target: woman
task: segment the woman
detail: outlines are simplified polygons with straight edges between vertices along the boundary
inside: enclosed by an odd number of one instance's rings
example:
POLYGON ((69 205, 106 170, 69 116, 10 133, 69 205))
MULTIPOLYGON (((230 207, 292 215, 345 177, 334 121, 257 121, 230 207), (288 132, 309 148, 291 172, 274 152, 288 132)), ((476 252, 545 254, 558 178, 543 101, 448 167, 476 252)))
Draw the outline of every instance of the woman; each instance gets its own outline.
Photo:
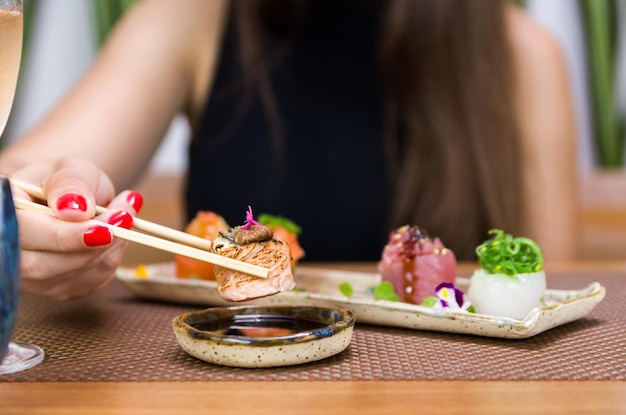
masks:
POLYGON ((96 204, 108 205, 113 212, 98 219, 129 227, 129 215, 137 214, 139 195, 126 191, 115 197, 114 190, 131 186, 147 166, 173 116, 181 110, 188 115, 193 131, 186 199, 189 218, 201 209, 217 211, 233 225, 241 222, 248 203, 258 212, 278 213, 296 220, 303 228, 302 240, 309 260, 377 260, 390 229, 407 223, 416 224, 441 238, 461 259, 473 259, 473 249, 493 226, 533 238, 542 246, 547 260, 573 258, 577 239, 575 140, 565 66, 555 42, 524 13, 505 2, 488 0, 300 1, 294 0, 222 1, 188 0, 182 8, 164 0, 143 0, 126 15, 108 41, 94 67, 60 105, 38 127, 1 153, 2 172, 42 186, 57 218, 20 211, 23 289, 57 298, 80 296, 108 282, 121 260, 125 246, 90 218, 96 204))

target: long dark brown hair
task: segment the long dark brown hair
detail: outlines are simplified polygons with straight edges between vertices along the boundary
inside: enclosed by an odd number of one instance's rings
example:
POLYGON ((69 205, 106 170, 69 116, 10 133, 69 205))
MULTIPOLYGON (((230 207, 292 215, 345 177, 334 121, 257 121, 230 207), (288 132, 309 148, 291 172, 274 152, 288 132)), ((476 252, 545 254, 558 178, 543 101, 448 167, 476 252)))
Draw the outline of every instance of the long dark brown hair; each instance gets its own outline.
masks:
MULTIPOLYGON (((395 185, 389 229, 405 224, 415 224, 438 236, 461 258, 472 259, 475 246, 485 238, 488 228, 497 227, 515 234, 521 223, 520 154, 513 99, 513 74, 504 18, 505 2, 490 0, 388 0, 374 2, 381 15, 381 38, 378 46, 379 70, 385 93, 385 138, 390 174, 395 185)), ((281 149, 280 111, 272 93, 268 72, 272 59, 280 59, 280 53, 265 57, 262 52, 263 28, 270 21, 297 35, 298 20, 305 17, 309 6, 314 6, 314 0, 239 0, 234 9, 239 31, 241 56, 246 84, 260 96, 272 125, 277 149, 281 149)), ((290 47, 287 41, 284 52, 290 47)))

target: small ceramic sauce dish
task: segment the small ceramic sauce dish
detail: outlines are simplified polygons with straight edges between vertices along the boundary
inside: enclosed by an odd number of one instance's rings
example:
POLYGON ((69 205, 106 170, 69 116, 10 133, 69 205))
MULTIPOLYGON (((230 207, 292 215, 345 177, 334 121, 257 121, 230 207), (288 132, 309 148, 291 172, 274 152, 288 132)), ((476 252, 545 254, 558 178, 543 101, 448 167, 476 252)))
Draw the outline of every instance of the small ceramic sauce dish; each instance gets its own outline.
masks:
POLYGON ((210 363, 227 366, 254 368, 284 366, 294 365, 316 361, 338 354, 347 348, 351 340, 355 319, 354 312, 339 308, 280 306, 266 307, 244 306, 219 307, 183 314, 173 320, 172 325, 178 342, 185 351, 196 358, 210 363))

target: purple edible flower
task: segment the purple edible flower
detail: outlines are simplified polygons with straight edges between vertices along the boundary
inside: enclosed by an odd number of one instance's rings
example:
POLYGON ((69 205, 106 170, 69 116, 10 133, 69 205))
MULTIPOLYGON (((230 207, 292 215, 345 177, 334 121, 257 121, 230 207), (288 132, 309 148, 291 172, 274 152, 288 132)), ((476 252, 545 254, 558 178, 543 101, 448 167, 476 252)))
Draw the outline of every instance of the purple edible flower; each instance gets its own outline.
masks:
POLYGON ((464 293, 454 285, 454 283, 445 282, 440 284, 436 287, 435 292, 438 302, 435 306, 439 306, 443 308, 458 309, 467 310, 471 303, 464 301, 464 293))
POLYGON ((246 211, 246 223, 239 228, 244 230, 248 229, 250 226, 255 225, 259 225, 259 224, 254 218, 250 204, 248 207, 248 211, 246 211))

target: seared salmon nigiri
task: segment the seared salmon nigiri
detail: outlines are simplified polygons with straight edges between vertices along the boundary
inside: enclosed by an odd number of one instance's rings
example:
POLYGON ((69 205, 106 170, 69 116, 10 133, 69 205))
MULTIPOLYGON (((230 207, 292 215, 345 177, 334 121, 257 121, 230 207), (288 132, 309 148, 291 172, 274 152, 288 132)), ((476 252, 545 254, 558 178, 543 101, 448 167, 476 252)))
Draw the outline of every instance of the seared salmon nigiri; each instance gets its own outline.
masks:
POLYGON ((225 301, 239 302, 267 296, 290 290, 296 285, 291 270, 291 252, 288 244, 282 240, 273 238, 272 230, 254 220, 250 206, 246 216, 246 224, 219 233, 218 237, 213 241, 212 249, 214 253, 270 269, 268 278, 260 278, 217 266, 214 270, 218 290, 225 301))

